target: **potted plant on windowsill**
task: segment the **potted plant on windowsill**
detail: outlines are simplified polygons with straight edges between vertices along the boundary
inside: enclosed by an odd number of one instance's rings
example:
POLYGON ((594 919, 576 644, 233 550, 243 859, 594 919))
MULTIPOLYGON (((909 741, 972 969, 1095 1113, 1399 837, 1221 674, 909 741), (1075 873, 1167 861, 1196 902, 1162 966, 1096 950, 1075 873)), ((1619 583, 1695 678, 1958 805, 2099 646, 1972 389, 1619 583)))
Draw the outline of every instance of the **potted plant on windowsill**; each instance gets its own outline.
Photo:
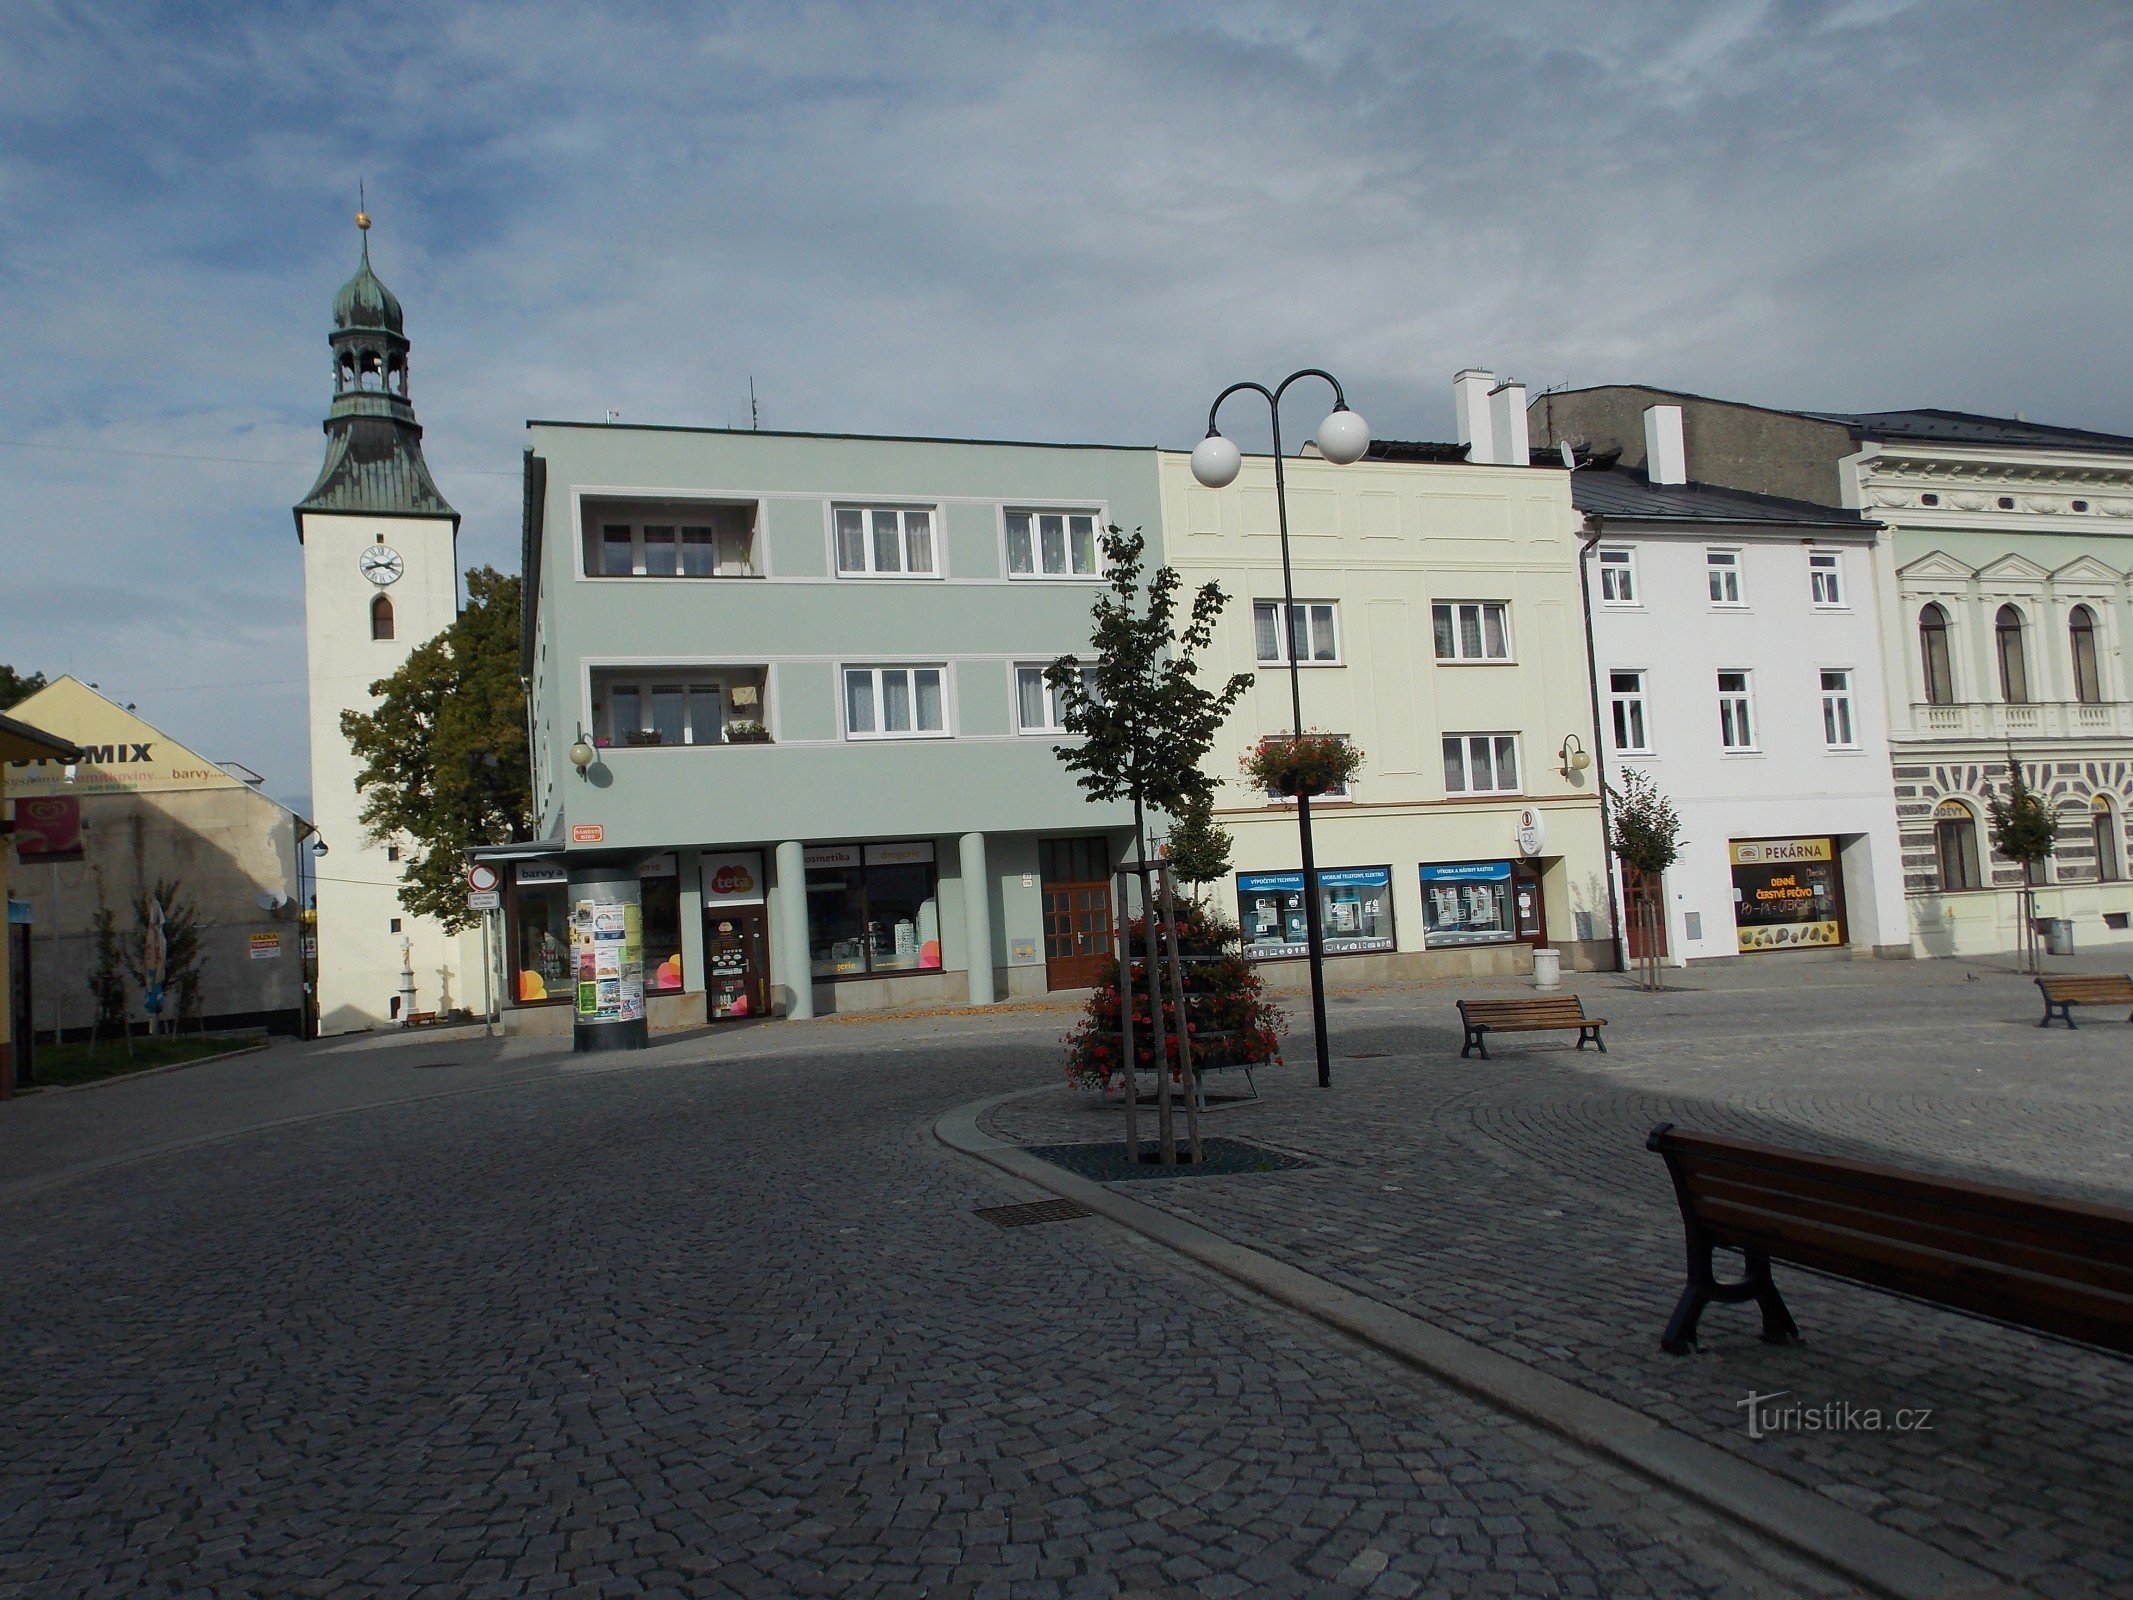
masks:
POLYGON ((660 746, 665 742, 662 735, 658 730, 646 729, 636 729, 625 732, 625 743, 632 747, 660 746))
POLYGON ((1274 734, 1263 736, 1241 759, 1240 768, 1255 787, 1291 796, 1315 796, 1346 787, 1359 774, 1364 762, 1363 752, 1340 735, 1308 729, 1300 735, 1274 734))
POLYGON ((736 744, 767 744, 772 742, 768 729, 761 721, 750 719, 730 721, 725 728, 726 742, 736 744))

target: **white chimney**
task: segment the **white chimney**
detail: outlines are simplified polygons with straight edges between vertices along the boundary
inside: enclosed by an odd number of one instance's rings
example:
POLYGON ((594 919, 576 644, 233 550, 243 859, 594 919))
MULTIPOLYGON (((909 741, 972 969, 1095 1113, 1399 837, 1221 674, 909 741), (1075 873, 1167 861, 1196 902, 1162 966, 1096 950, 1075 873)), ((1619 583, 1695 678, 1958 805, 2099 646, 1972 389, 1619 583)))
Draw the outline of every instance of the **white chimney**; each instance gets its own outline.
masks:
POLYGON ((1469 445, 1468 460, 1474 463, 1489 463, 1495 460, 1494 440, 1489 397, 1496 381, 1494 374, 1483 369, 1465 369, 1454 377, 1454 389, 1458 442, 1469 445))
POLYGON ((1647 478, 1652 484, 1682 484, 1687 482, 1682 409, 1677 405, 1653 405, 1644 410, 1647 478))
POLYGON ((1497 449, 1497 462, 1509 465, 1527 465, 1530 461, 1526 389, 1522 382, 1506 377, 1490 391, 1491 430, 1497 449))

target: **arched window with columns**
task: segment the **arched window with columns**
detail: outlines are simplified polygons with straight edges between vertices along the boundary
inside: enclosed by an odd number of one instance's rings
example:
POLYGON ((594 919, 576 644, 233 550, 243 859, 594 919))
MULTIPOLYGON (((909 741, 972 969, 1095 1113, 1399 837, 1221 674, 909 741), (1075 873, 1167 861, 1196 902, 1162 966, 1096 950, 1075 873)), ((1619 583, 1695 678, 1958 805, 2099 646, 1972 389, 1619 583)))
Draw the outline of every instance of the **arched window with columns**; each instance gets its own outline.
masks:
POLYGON ((1934 837, 1939 889, 1945 892, 1979 889, 1983 885, 1978 848, 1976 815, 1968 805, 1959 800, 1948 799, 1939 803, 1934 812, 1934 837))
POLYGON ((392 641, 395 637, 394 611, 390 599, 382 593, 373 598, 371 606, 371 635, 374 641, 392 641))
POLYGON ((1949 644, 1949 619, 1946 610, 1938 602, 1926 602, 1919 614, 1918 626, 1925 701, 1930 704, 1940 705, 1953 704, 1955 699, 1949 644))
POLYGON ((2119 821, 2116 809, 2109 797, 2099 794, 2090 800, 2090 823, 2094 844, 2097 881, 2102 882, 2117 882, 2122 876, 2119 821))
POLYGON ((2096 704, 2103 700, 2096 636, 2097 629, 2095 613, 2086 604, 2077 604, 2070 610, 2068 626, 2076 701, 2086 704, 2096 704))
POLYGON ((2009 705, 2030 704, 2023 617, 2019 609, 2011 604, 2002 604, 1995 618, 1995 646, 2002 699, 2009 705))

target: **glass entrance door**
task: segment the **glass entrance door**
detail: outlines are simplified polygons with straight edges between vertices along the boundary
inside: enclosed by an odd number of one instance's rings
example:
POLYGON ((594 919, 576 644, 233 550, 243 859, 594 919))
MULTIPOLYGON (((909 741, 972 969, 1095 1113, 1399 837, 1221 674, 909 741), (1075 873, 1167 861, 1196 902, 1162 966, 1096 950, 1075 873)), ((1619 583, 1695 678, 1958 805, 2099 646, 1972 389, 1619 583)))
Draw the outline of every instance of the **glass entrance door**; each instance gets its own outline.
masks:
POLYGON ((758 906, 706 908, 704 915, 704 957, 708 1016, 713 1021, 769 1016, 767 938, 764 907, 758 906))

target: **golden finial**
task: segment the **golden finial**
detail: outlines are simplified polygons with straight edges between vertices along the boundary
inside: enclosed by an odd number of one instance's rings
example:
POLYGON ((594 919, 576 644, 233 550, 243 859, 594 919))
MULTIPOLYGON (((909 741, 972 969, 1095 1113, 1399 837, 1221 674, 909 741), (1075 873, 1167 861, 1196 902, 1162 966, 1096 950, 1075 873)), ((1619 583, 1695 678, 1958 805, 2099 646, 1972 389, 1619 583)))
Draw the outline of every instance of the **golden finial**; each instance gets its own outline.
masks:
POLYGON ((371 220, 367 212, 367 196, 365 195, 363 182, 359 179, 359 208, 355 217, 356 225, 362 230, 367 233, 371 225, 371 220))

